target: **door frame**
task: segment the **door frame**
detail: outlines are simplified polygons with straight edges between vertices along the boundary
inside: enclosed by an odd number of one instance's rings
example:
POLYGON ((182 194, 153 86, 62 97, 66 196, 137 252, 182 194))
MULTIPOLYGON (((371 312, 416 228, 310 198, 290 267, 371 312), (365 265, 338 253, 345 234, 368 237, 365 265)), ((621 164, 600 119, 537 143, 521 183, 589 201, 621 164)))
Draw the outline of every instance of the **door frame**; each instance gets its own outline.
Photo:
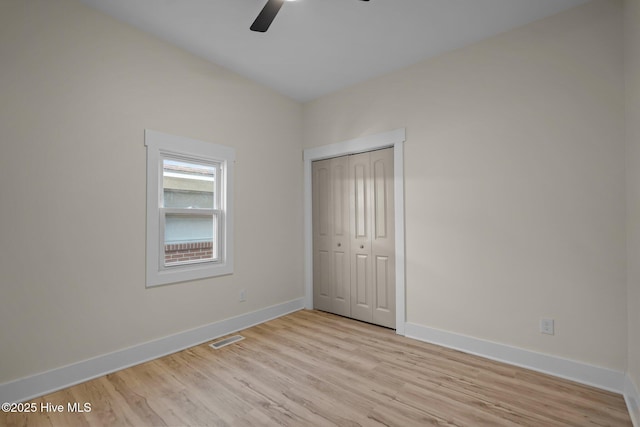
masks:
POLYGON ((384 148, 393 147, 394 151, 394 201, 395 217, 396 301, 396 334, 405 335, 406 312, 405 287, 405 250, 404 195, 404 143, 406 139, 406 128, 400 128, 394 130, 318 147, 303 150, 304 172, 304 262, 305 308, 313 309, 313 244, 312 211, 312 161, 376 150, 384 148))

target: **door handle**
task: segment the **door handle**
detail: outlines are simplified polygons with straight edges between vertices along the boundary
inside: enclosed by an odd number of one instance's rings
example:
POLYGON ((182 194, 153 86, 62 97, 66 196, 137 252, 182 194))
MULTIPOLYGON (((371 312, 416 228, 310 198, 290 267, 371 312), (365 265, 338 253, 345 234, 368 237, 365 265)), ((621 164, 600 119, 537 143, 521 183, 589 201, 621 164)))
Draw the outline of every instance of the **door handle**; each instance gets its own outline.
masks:
POLYGON ((341 247, 341 243, 338 243, 337 246, 340 247, 341 247))

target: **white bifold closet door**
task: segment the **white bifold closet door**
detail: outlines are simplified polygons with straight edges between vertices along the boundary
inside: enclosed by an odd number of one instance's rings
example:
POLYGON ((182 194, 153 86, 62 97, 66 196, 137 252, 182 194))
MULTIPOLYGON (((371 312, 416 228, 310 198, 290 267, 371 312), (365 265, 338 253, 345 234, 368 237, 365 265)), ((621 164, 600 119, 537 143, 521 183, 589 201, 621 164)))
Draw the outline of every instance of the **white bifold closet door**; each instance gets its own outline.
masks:
POLYGON ((314 308, 391 328, 395 328, 395 244, 394 239, 393 148, 313 162, 313 272, 314 308))
POLYGON ((342 157, 319 161, 313 163, 312 191, 313 201, 313 223, 314 307, 318 309, 349 317, 351 310, 349 256, 350 258, 349 212, 348 157, 342 157))

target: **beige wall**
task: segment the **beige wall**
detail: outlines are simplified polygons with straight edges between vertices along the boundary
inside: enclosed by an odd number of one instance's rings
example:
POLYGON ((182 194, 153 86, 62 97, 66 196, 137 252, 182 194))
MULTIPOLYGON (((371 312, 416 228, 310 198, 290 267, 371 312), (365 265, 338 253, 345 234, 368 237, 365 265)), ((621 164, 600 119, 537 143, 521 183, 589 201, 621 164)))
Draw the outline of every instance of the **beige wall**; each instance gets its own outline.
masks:
POLYGON ((627 161, 627 215, 628 237, 628 259, 627 263, 628 273, 628 312, 629 316, 628 337, 628 373, 635 383, 637 389, 640 390, 640 0, 624 0, 625 20, 624 24, 625 32, 626 121, 627 161))
POLYGON ((14 0, 0 3, 0 233, 0 383, 8 381, 303 296, 302 265, 301 106, 287 98, 121 24, 72 0, 14 0), (230 276, 145 290, 145 150, 142 133, 148 128, 236 147, 236 271, 230 276), (240 288, 248 289, 248 302, 237 302, 240 288))
POLYGON ((409 322, 625 371, 627 355, 625 245, 624 99, 621 1, 597 1, 488 40, 338 92, 304 105, 304 145, 309 148, 401 127, 408 129, 405 151, 407 291, 407 316, 409 322), (541 335, 537 330, 540 317, 550 317, 556 320, 556 336, 541 335))

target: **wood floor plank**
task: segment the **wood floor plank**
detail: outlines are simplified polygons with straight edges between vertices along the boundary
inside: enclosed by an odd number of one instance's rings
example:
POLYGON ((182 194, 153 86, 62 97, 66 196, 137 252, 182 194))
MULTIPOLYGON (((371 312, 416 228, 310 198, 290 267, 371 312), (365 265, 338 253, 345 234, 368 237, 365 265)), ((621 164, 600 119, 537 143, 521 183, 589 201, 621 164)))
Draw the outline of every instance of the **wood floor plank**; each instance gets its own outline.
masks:
POLYGON ((554 377, 396 335, 395 331, 321 312, 303 310, 242 331, 245 339, 216 351, 204 344, 32 400, 36 405, 48 404, 91 403, 91 411, 82 413, 58 413, 0 414, 0 426, 149 426, 176 425, 245 427, 261 425, 298 426, 585 426, 632 426, 622 396, 554 377))

